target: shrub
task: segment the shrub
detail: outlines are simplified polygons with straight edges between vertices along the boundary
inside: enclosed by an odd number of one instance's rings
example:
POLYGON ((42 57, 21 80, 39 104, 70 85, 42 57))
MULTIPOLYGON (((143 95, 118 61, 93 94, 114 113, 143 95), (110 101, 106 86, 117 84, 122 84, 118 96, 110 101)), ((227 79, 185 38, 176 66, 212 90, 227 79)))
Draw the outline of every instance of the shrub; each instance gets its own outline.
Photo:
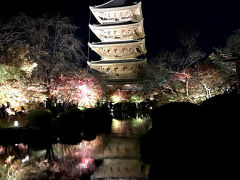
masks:
POLYGON ((50 110, 48 109, 42 108, 40 109, 36 109, 29 112, 27 116, 28 124, 28 126, 42 129, 46 129, 51 128, 52 118, 52 114, 50 110))

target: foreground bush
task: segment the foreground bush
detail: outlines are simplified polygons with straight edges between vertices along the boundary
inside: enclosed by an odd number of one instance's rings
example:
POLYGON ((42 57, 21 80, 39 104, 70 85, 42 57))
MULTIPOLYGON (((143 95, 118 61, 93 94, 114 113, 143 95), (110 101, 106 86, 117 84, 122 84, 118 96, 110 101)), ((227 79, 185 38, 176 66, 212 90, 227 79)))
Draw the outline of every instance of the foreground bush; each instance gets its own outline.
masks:
POLYGON ((51 112, 50 111, 50 110, 43 108, 39 109, 36 109, 29 112, 27 116, 28 124, 29 127, 31 127, 43 129, 47 129, 51 128, 52 116, 51 112))

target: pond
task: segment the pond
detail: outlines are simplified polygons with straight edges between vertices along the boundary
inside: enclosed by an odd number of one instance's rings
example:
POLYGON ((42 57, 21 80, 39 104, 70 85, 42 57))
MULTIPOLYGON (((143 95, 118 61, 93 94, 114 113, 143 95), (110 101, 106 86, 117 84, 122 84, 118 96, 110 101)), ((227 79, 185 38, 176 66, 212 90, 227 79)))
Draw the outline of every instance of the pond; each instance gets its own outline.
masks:
MULTIPOLYGON (((140 148, 140 137, 146 133, 151 128, 152 124, 150 118, 146 113, 138 112, 130 115, 126 112, 112 112, 111 133, 109 134, 101 134, 91 141, 82 140, 78 145, 70 145, 58 143, 52 145, 54 154, 57 160, 50 162, 43 159, 47 151, 43 149, 28 151, 28 146, 25 144, 15 144, 18 149, 20 148, 22 155, 21 161, 17 160, 13 161, 13 154, 8 157, 9 162, 5 161, 5 169, 2 167, 0 171, 0 180, 6 173, 9 179, 23 179, 27 180, 31 176, 35 176, 40 178, 39 174, 41 173, 43 178, 52 179, 64 178, 71 179, 91 179, 104 179, 114 178, 131 179, 147 179, 147 175, 149 166, 143 163, 141 159, 140 148)), ((1 153, 1 149, 4 146, 0 146, 0 156, 4 157, 1 153)))
POLYGON ((137 179, 145 179, 148 170, 148 166, 144 164, 141 160, 140 149, 140 137, 148 131, 151 127, 151 123, 150 118, 146 115, 137 113, 137 117, 125 120, 120 120, 113 118, 112 123, 112 132, 109 136, 108 143, 104 146, 104 150, 95 157, 100 158, 104 160, 102 165, 96 170, 92 176, 93 179, 101 179, 112 177, 110 178, 137 179))

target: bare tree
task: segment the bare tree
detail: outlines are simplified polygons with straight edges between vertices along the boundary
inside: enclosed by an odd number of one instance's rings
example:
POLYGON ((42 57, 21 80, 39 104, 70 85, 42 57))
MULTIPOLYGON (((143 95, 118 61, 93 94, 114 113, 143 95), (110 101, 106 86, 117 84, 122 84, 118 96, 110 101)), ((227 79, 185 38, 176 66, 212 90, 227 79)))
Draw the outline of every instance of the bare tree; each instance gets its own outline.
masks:
POLYGON ((196 32, 189 32, 181 31, 179 34, 179 41, 180 47, 176 48, 176 50, 172 52, 170 51, 164 50, 166 51, 161 51, 157 56, 152 59, 153 63, 157 64, 166 63, 168 67, 171 71, 176 71, 180 72, 184 69, 196 63, 206 55, 197 45, 197 39, 200 33, 196 32))
POLYGON ((191 30, 190 31, 188 30, 179 30, 178 33, 178 39, 180 44, 185 47, 190 48, 196 47, 197 43, 197 39, 199 36, 199 32, 191 30))
POLYGON ((79 69, 86 62, 86 58, 82 50, 82 44, 80 40, 76 37, 76 33, 77 27, 70 22, 69 18, 65 17, 58 16, 54 17, 50 17, 46 15, 36 18, 29 17, 21 13, 19 16, 10 19, 8 23, 1 26, 0 29, 0 43, 1 51, 4 52, 4 48, 7 48, 13 44, 21 44, 27 46, 30 52, 26 56, 31 59, 38 63, 38 69, 35 74, 43 78, 48 84, 50 78, 54 73, 72 70, 71 71, 79 69))
MULTIPOLYGON (((163 83, 156 78, 151 78, 151 82, 156 79, 158 81, 157 82, 161 82, 163 88, 166 89, 171 89, 172 93, 174 88, 169 88, 168 83, 169 81, 174 82, 180 81, 180 82, 184 83, 185 89, 185 94, 188 98, 189 94, 189 85, 191 78, 190 74, 186 72, 189 71, 189 67, 194 67, 195 64, 205 57, 206 54, 199 48, 197 42, 197 38, 199 37, 199 33, 196 31, 190 31, 182 30, 178 32, 179 46, 173 51, 166 50, 162 50, 158 53, 159 54, 151 59, 150 58, 150 62, 154 64, 156 68, 159 67, 163 67, 158 69, 159 72, 162 69, 167 68, 167 70, 165 70, 165 78, 162 77, 166 83, 163 83)), ((154 74, 151 75, 154 76, 154 74)))

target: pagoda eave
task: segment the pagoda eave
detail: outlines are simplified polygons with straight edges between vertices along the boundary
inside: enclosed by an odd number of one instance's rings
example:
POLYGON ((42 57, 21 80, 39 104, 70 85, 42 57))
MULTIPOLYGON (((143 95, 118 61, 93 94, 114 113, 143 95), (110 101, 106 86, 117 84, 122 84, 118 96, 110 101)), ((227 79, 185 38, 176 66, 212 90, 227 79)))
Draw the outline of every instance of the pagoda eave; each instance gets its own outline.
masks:
POLYGON ((143 25, 143 23, 144 19, 138 22, 125 22, 118 24, 89 24, 89 27, 92 29, 110 29, 123 28, 136 26, 143 25))
POLYGON ((90 10, 96 18, 100 24, 115 24, 123 22, 129 22, 127 21, 137 22, 143 20, 142 12, 141 7, 141 2, 140 2, 136 4, 119 7, 112 7, 94 6, 90 6, 90 10))
POLYGON ((113 42, 108 42, 92 43, 88 43, 89 47, 99 55, 101 56, 102 60, 119 60, 131 59, 135 59, 140 56, 146 54, 147 51, 145 45, 145 39, 141 39, 143 40, 129 41, 113 42))
POLYGON ((145 36, 145 34, 143 26, 143 21, 135 23, 126 23, 114 25, 93 25, 89 24, 89 26, 93 33, 103 42, 121 41, 136 40, 143 39, 145 36))
POLYGON ((118 10, 132 9, 137 7, 141 7, 141 2, 137 2, 139 3, 131 5, 119 7, 103 7, 104 3, 103 5, 91 6, 90 7, 91 10, 101 10, 112 11, 117 9, 118 10))
POLYGON ((141 62, 145 63, 148 61, 145 59, 126 59, 122 60, 107 60, 91 61, 92 62, 88 61, 87 64, 90 66, 107 66, 111 65, 109 66, 128 64, 141 63, 141 62))
POLYGON ((110 42, 96 42, 90 43, 89 41, 88 45, 92 48, 108 47, 123 46, 134 44, 141 44, 145 43, 145 39, 141 39, 137 40, 127 41, 122 40, 124 41, 110 42))
POLYGON ((138 79, 142 76, 138 76, 143 73, 143 70, 147 64, 147 60, 145 59, 139 60, 141 59, 131 59, 133 60, 117 61, 98 61, 88 62, 89 68, 100 73, 103 78, 108 81, 111 80, 116 81, 121 80, 138 79))

